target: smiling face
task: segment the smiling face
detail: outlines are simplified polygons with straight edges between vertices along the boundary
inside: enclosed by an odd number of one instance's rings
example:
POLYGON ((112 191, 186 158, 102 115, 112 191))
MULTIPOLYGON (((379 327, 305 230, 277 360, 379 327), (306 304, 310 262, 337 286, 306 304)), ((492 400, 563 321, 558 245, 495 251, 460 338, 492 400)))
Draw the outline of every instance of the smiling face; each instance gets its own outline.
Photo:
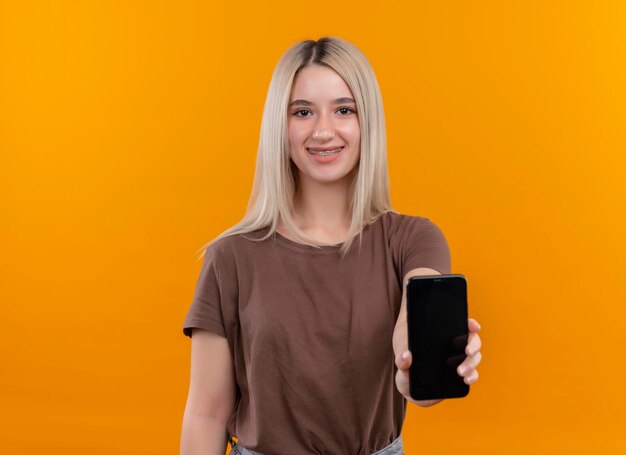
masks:
POLYGON ((354 97, 344 80, 332 68, 314 64, 301 69, 294 81, 288 107, 288 132, 290 156, 299 170, 299 179, 307 178, 318 182, 329 183, 352 177, 351 172, 357 165, 360 155, 360 127, 354 97))

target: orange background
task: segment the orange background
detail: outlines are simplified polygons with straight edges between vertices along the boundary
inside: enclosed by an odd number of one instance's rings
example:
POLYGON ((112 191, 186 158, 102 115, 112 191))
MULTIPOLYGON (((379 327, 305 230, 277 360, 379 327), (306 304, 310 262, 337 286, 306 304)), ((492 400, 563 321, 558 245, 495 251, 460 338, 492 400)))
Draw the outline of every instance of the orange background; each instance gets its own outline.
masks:
POLYGON ((263 104, 274 65, 287 47, 300 39, 336 35, 352 41, 368 56, 379 78, 387 116, 392 202, 399 212, 429 217, 443 229, 451 246, 454 272, 468 276, 470 315, 482 323, 483 355, 479 380, 466 399, 446 401, 429 409, 410 406, 403 433, 407 453, 615 453, 626 448, 624 405, 626 285, 623 276, 626 253, 626 7, 623 2, 424 2, 381 10, 379 2, 279 3, 116 1, 1 1, 0 6, 0 177, 1 213, 0 450, 4 453, 177 454, 189 375, 190 341, 181 330, 201 265, 196 259, 196 249, 242 217, 251 187, 263 104))

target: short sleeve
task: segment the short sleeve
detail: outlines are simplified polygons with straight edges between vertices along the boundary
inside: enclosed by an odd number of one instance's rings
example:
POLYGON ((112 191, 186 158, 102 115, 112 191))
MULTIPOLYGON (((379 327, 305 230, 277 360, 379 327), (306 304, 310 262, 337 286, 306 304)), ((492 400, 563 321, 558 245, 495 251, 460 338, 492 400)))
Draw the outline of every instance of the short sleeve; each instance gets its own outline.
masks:
POLYGON ((442 274, 451 274, 451 260, 449 247, 446 239, 439 227, 427 218, 417 217, 407 217, 406 222, 407 223, 403 239, 401 277, 402 280, 409 271, 418 268, 430 268, 436 270, 442 274))
POLYGON ((213 243, 206 251, 203 264, 194 293, 194 297, 189 309, 183 325, 183 333, 190 338, 192 335, 192 328, 201 328, 220 335, 226 337, 225 325, 222 310, 222 291, 220 281, 220 276, 218 266, 218 252, 213 243))

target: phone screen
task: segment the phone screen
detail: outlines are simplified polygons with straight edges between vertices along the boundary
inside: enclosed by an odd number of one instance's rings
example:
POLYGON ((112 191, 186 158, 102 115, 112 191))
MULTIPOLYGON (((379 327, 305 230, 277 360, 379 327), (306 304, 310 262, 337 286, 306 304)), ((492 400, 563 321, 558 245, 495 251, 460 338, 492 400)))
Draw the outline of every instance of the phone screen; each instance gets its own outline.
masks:
POLYGON ((409 387, 411 397, 416 400, 465 397, 469 392, 469 387, 455 369, 466 358, 465 349, 468 338, 467 286, 465 276, 456 274, 454 275, 420 276, 410 278, 407 284, 407 314, 409 346, 413 358, 409 373, 409 387))

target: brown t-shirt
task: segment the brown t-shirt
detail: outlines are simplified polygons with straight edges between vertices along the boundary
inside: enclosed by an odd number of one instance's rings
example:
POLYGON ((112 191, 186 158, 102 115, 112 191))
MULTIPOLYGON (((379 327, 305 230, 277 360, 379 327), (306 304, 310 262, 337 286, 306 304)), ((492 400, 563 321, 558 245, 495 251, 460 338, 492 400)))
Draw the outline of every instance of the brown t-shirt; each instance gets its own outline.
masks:
POLYGON ((208 248, 191 305, 183 326, 184 335, 191 336, 191 328, 202 328, 227 338, 238 384, 237 401, 226 428, 245 448, 270 455, 346 454, 369 455, 388 445, 400 435, 405 415, 406 401, 396 388, 392 335, 401 305, 403 276, 413 268, 428 267, 445 274, 450 272, 450 255, 447 242, 440 229, 427 218, 388 212, 363 229, 361 252, 357 235, 343 262, 339 253, 340 244, 319 249, 293 241, 277 233, 265 241, 257 242, 245 238, 267 233, 267 228, 255 232, 222 238, 208 248))

